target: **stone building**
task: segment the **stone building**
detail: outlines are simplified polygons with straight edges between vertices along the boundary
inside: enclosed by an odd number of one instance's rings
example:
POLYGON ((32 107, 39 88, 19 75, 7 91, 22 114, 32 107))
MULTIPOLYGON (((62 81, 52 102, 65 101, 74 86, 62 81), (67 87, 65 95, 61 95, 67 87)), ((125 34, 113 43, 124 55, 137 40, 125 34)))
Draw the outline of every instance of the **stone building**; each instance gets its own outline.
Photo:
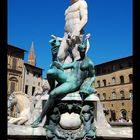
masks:
POLYGON ((127 57, 111 61, 97 65, 95 67, 96 76, 95 87, 97 90, 97 95, 98 95, 103 106, 104 112, 108 121, 108 122, 113 121, 123 121, 132 120, 132 114, 133 108, 132 104, 133 98, 133 69, 132 64, 133 66, 132 56, 129 56, 127 57))
POLYGON ((42 81, 42 71, 43 69, 36 66, 36 58, 34 52, 34 45, 33 41, 31 47, 30 52, 28 58, 28 62, 26 63, 24 63, 24 67, 23 78, 24 76, 23 91, 27 94, 28 94, 32 96, 37 93, 41 93, 42 91, 42 86, 43 82, 42 81))
POLYGON ((20 48, 18 48, 12 45, 8 45, 7 58, 8 56, 7 77, 8 91, 8 95, 10 95, 13 91, 17 91, 22 90, 23 82, 23 74, 22 76, 24 65, 24 53, 27 51, 20 48))

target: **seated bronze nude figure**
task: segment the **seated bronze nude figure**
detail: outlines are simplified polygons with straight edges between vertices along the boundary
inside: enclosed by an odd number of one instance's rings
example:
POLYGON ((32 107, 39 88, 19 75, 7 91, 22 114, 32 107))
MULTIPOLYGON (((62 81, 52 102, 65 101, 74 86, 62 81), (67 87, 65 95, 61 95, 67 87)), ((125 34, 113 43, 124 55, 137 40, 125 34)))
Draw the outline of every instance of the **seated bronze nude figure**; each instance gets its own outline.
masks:
POLYGON ((95 89, 93 88, 92 84, 95 80, 95 74, 94 65, 92 61, 87 57, 86 52, 87 46, 83 42, 78 46, 78 50, 81 58, 68 64, 61 64, 58 60, 57 56, 60 44, 59 40, 55 39, 52 39, 50 42, 52 46, 52 61, 53 61, 51 66, 47 73, 47 78, 51 88, 50 89, 48 93, 49 95, 49 97, 45 104, 43 109, 39 117, 32 123, 32 127, 37 127, 39 123, 41 123, 45 115, 49 113, 53 106, 55 101, 64 97, 69 93, 74 92, 80 90, 80 93, 84 95, 81 97, 86 97, 91 94, 94 93, 95 89), (71 71, 66 73, 63 71, 66 69, 71 69, 71 71), (59 82, 58 83, 57 86, 55 86, 55 81, 59 82))

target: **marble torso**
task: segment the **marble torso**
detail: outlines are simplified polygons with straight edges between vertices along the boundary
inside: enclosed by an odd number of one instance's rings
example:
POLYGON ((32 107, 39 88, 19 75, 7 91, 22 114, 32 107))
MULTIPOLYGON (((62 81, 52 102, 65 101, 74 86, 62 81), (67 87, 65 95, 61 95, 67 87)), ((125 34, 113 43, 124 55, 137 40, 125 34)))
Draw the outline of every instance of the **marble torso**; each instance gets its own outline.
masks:
POLYGON ((81 3, 83 6, 85 3, 85 1, 84 0, 80 0, 78 1, 67 8, 65 12, 65 23, 66 21, 65 26, 65 32, 66 32, 69 33, 67 32, 73 33, 74 30, 79 27, 81 17, 80 16, 80 7, 81 3))

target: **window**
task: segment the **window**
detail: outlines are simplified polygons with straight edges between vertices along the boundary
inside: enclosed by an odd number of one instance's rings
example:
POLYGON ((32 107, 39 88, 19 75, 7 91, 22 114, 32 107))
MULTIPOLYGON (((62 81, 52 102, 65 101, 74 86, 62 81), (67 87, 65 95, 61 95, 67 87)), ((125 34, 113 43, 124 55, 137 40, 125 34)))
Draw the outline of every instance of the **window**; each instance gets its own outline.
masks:
POLYGON ((121 118, 125 120, 127 120, 127 111, 126 110, 122 110, 121 113, 121 118))
POLYGON ((35 87, 32 87, 32 95, 34 95, 35 89, 35 87))
POLYGON ((106 86, 106 80, 103 80, 103 86, 106 86))
POLYGON ((98 66, 97 71, 97 75, 100 74, 101 74, 101 70, 98 66))
POLYGON ((107 70, 108 74, 110 72, 110 68, 108 68, 107 70))
POLYGON ((123 63, 121 64, 120 65, 120 69, 124 69, 124 68, 128 67, 128 63, 123 63))
POLYGON ((15 58, 13 58, 12 65, 12 69, 14 69, 15 71, 17 64, 17 59, 15 58))
POLYGON ((123 64, 120 64, 120 69, 124 68, 123 67, 123 64))
POLYGON ((115 84, 116 82, 116 80, 114 76, 112 79, 112 84, 115 84))
POLYGON ((133 81, 133 75, 131 74, 129 74, 129 82, 132 83, 133 81))
POLYGON ((103 93, 103 100, 106 100, 106 93, 103 93))
POLYGON ((115 110, 111 110, 111 121, 116 121, 116 115, 115 110))
POLYGON ((100 86, 100 81, 97 81, 97 84, 99 88, 100 86))
POLYGON ((14 92, 15 90, 15 82, 11 82, 10 94, 14 92))
POLYGON ((28 85, 25 85, 25 93, 28 94, 28 85))
POLYGON ((116 66, 114 64, 112 67, 112 71, 115 71, 116 70, 116 66))
POLYGON ((129 92, 130 96, 130 100, 133 100, 133 91, 131 89, 129 92))
POLYGON ((124 84, 124 76, 120 76, 120 84, 124 84))
POLYGON ((116 99, 116 92, 112 92, 112 99, 116 99))
POLYGON ((103 73, 106 73, 107 69, 106 71, 106 68, 103 68, 103 73))
POLYGON ((124 91, 120 91, 120 95, 121 99, 124 99, 125 98, 124 91))

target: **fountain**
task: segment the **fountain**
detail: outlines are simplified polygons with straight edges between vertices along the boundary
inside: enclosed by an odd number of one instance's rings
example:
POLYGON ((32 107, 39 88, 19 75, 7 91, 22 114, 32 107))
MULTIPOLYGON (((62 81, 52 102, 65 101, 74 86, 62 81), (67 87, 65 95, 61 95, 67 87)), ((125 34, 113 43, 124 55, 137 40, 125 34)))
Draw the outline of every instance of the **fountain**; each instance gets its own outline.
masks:
POLYGON ((83 28, 87 22, 87 4, 85 0, 72 0, 71 4, 65 12, 66 19, 65 32, 64 37, 62 38, 51 35, 52 39, 50 41, 52 53, 52 63, 47 73, 47 78, 49 86, 48 90, 44 91, 42 95, 36 105, 30 117, 27 122, 22 125, 18 125, 8 123, 8 138, 11 139, 21 138, 22 140, 27 139, 33 139, 66 140, 74 140, 113 139, 132 139, 132 129, 121 128, 121 129, 112 128, 108 123, 103 112, 103 108, 99 99, 96 94, 96 89, 94 88, 95 76, 94 64, 86 54, 90 47, 89 40, 90 34, 84 35, 83 28), (76 13, 81 11, 80 15, 76 13))

